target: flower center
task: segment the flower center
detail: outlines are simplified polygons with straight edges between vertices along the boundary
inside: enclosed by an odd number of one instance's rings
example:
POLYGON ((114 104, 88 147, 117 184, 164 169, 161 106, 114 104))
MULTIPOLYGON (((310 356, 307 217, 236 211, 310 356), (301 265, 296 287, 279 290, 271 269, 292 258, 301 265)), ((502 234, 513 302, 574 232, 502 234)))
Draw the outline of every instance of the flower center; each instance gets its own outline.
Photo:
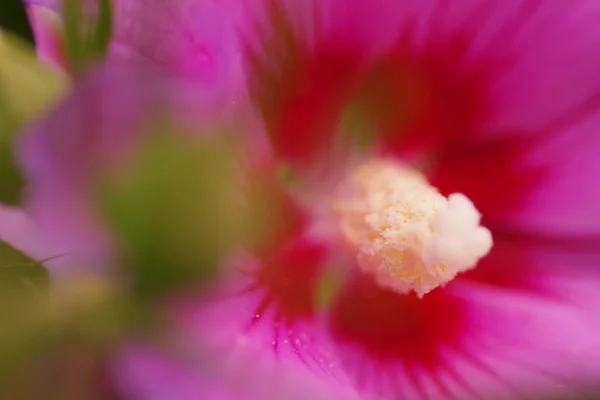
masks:
POLYGON ((332 206, 341 238, 356 254, 358 264, 363 271, 372 275, 379 284, 403 294, 413 291, 420 297, 437 287, 450 281, 459 273, 475 267, 478 261, 490 251, 492 244, 491 232, 480 224, 480 215, 470 200, 462 194, 455 193, 446 198, 433 187, 422 174, 395 161, 387 159, 372 159, 354 168, 344 179, 333 197, 332 206))

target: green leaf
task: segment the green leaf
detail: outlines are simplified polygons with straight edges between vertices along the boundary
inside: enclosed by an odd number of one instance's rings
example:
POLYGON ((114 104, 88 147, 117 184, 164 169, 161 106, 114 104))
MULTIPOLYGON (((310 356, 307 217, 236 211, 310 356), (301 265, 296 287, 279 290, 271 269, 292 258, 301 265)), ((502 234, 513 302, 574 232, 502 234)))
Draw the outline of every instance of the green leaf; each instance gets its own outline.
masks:
MULTIPOLYGON (((134 327, 137 321, 137 311, 116 282, 92 277, 78 277, 70 281, 61 280, 60 287, 56 287, 45 296, 15 295, 4 291, 0 293, 0 321, 2 325, 0 332, 0 399, 88 399, 92 393, 97 394, 99 388, 89 362, 84 359, 91 355, 104 355, 134 327), (74 356, 82 355, 83 359, 74 356)), ((110 398, 101 395, 97 398, 110 398)))
POLYGON ((65 35, 70 67, 73 73, 78 74, 90 65, 103 58, 108 50, 113 27, 112 12, 112 0, 98 0, 97 8, 97 12, 92 14, 93 17, 84 11, 83 0, 64 0, 63 5, 63 16, 65 31, 65 35))
POLYGON ((0 202, 12 205, 20 204, 22 190, 25 185, 25 181, 19 168, 18 167, 12 147, 9 142, 0 139, 0 202))
POLYGON ((0 201, 9 204, 18 204, 23 181, 20 171, 17 167, 12 146, 18 132, 45 110, 62 95, 66 86, 64 78, 56 72, 39 62, 32 48, 17 37, 5 33, 0 38, 0 187, 0 201))
POLYGON ((40 262, 32 259, 5 242, 0 241, 0 322, 3 327, 0 331, 0 387, 2 387, 3 379, 7 372, 15 367, 15 361, 23 355, 29 352, 31 343, 38 342, 38 336, 31 333, 37 326, 41 316, 41 311, 47 303, 49 291, 49 275, 40 262))
POLYGON ((10 245, 0 240, 0 292, 5 296, 7 292, 23 294, 34 294, 45 291, 48 287, 49 283, 49 275, 47 271, 40 262, 32 259, 10 245))
POLYGON ((20 37, 29 43, 34 44, 34 35, 22 0, 2 0, 0 3, 0 27, 4 30, 12 33, 20 37))
POLYGON ((110 41, 112 30, 112 7, 111 0, 99 0, 99 9, 95 32, 93 40, 94 40, 94 46, 100 55, 104 55, 108 48, 110 41))
POLYGON ((83 29, 84 25, 83 5, 81 0, 63 0, 63 14, 66 44, 70 67, 74 69, 78 68, 84 64, 88 55, 88 50, 85 46, 85 38, 83 29))
POLYGON ((221 143, 190 144, 188 140, 172 132, 162 132, 151 135, 127 170, 119 173, 117 179, 105 181, 101 187, 101 205, 123 246, 124 266, 132 277, 135 292, 140 298, 153 300, 178 291, 201 284, 213 274, 221 258, 232 243, 237 233, 239 223, 232 200, 234 178, 229 149, 221 143))

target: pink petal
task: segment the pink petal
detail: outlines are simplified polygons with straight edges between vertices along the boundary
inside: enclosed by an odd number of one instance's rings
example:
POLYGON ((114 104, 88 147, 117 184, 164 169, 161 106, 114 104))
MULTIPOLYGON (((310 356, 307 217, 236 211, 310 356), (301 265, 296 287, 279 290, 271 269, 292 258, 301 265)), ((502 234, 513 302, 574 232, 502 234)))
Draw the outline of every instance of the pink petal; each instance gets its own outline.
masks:
POLYGON ((551 236, 570 235, 575 237, 590 238, 600 242, 600 191, 597 184, 600 173, 600 160, 598 156, 600 149, 600 137, 598 133, 600 126, 600 109, 592 115, 564 128, 562 133, 542 146, 539 146, 521 161, 524 170, 533 166, 544 170, 544 177, 530 188, 522 199, 519 208, 506 217, 506 223, 512 227, 516 226, 551 236))
MULTIPOLYGON (((350 400, 359 399, 353 392, 335 387, 324 385, 304 370, 297 368, 291 368, 269 354, 241 349, 236 349, 225 352, 199 353, 197 358, 188 356, 183 359, 147 346, 134 345, 124 348, 114 359, 114 372, 117 383, 124 393, 141 400, 162 399, 172 399, 193 400, 201 398, 220 400, 271 400, 275 398, 298 400, 309 398, 319 400, 350 400)), ((194 346, 190 346, 190 351, 194 353, 194 346)))
MULTIPOLYGON (((567 285, 556 284, 556 293, 560 293, 565 298, 553 298, 532 293, 508 291, 504 289, 493 289, 489 287, 461 286, 457 295, 465 300, 466 308, 472 320, 472 330, 459 349, 448 349, 446 354, 449 364, 447 372, 460 375, 470 384, 463 388, 496 398, 512 398, 525 395, 532 396, 585 393, 596 387, 598 371, 600 367, 600 340, 597 334, 600 324, 597 312, 597 306, 574 301, 568 296, 569 292, 579 290, 576 281, 566 279, 567 285)), ((598 292, 598 278, 593 276, 594 284, 578 281, 584 289, 591 285, 598 292)), ((548 271, 548 277, 552 280, 552 271, 548 271)), ((586 301, 596 301, 592 295, 586 301)), ((589 296, 592 291, 586 290, 589 296)))
MULTIPOLYGON (((164 372, 165 365, 173 365, 166 356, 156 352, 136 354, 127 349, 116 361, 116 371, 125 388, 136 388, 142 397, 147 390, 151 393, 156 381, 165 397, 196 396, 202 393, 206 380, 244 395, 243 399, 317 399, 350 400, 359 398, 351 387, 342 384, 345 378, 332 353, 325 348, 323 325, 306 321, 287 322, 278 312, 276 303, 266 309, 262 305, 267 296, 266 287, 251 291, 247 289, 256 281, 244 271, 235 269, 216 292, 217 296, 202 296, 180 302, 176 308, 182 330, 185 359, 176 359, 176 372, 164 372), (150 384, 145 381, 149 377, 147 369, 160 370, 150 384), (199 372, 203 377, 197 379, 199 372)), ((241 263, 248 267, 248 260, 241 263)), ((167 367, 172 371, 175 367, 167 367)))
POLYGON ((597 73, 600 57, 596 50, 600 39, 600 30, 596 29, 600 16, 597 5, 593 0, 559 1, 527 0, 523 1, 477 0, 439 2, 434 0, 400 3, 392 1, 360 2, 351 8, 339 0, 330 0, 331 13, 325 16, 337 22, 343 35, 365 36, 364 47, 375 47, 387 37, 397 35, 397 31, 411 31, 415 51, 425 51, 446 42, 457 35, 468 34, 464 56, 453 61, 467 73, 484 60, 496 60, 502 66, 488 83, 485 101, 489 102, 487 119, 481 127, 482 133, 505 134, 514 132, 539 131, 560 120, 576 118, 578 114, 593 110, 590 101, 599 97, 600 81, 597 73), (374 41, 372 35, 380 38, 374 41))
POLYGON ((61 253, 52 250, 48 245, 47 241, 43 236, 33 220, 23 210, 13 207, 0 205, 0 240, 4 241, 30 257, 41 260, 61 253))
MULTIPOLYGON (((211 0, 186 0, 175 3, 165 0, 114 0, 113 5, 114 28, 108 56, 115 60, 134 60, 138 62, 148 62, 172 77, 171 85, 176 85, 178 96, 176 100, 182 116, 197 121, 198 115, 213 115, 240 101, 243 90, 239 65, 239 49, 230 12, 237 8, 211 0)), ((37 26, 36 14, 47 14, 60 11, 61 5, 58 0, 28 0, 31 9, 37 11, 31 16, 37 26)), ((44 19, 39 19, 40 51, 43 55, 52 50, 52 59, 57 58, 47 39, 51 38, 44 19)), ((94 1, 87 2, 83 3, 93 15, 94 1)))
POLYGON ((319 339, 323 345, 323 326, 319 321, 314 302, 318 273, 326 261, 314 248, 308 247, 276 256, 277 265, 261 266, 257 260, 240 258, 228 277, 224 277, 224 285, 215 289, 216 293, 203 301, 194 301, 186 303, 179 311, 183 324, 202 338, 201 342, 220 349, 244 349, 253 353, 262 354, 266 358, 272 358, 289 367, 312 370, 322 379, 331 378, 330 364, 336 364, 327 348, 319 348, 319 339))
POLYGON ((51 8, 46 7, 45 3, 38 6, 38 2, 31 2, 27 9, 31 25, 35 35, 37 52, 40 59, 56 67, 64 70, 67 66, 66 54, 62 34, 62 28, 59 15, 51 8))
POLYGON ((172 85, 177 85, 181 100, 178 106, 191 115, 210 112, 206 109, 208 104, 217 103, 219 107, 212 107, 212 112, 238 101, 242 90, 240 78, 239 59, 239 48, 234 32, 233 22, 228 14, 228 8, 216 1, 210 0, 186 0, 177 2, 150 0, 137 1, 127 0, 117 0, 114 4, 116 22, 111 47, 112 58, 148 61, 173 76, 172 85))
MULTIPOLYGON (((24 134, 18 147, 19 157, 28 180, 26 206, 51 247, 60 249, 68 253, 73 262, 60 265, 66 274, 79 270, 102 268, 106 259, 109 240, 93 210, 94 205, 90 203, 88 191, 91 177, 99 165, 114 167, 136 141, 138 134, 150 115, 158 115, 155 111, 159 104, 168 104, 170 94, 158 74, 139 65, 113 64, 100 68, 81 81, 67 97, 56 108, 24 134)), ((168 113, 168 107, 164 107, 161 112, 168 113)))
POLYGON ((451 362, 454 372, 473 378, 471 389, 505 398, 521 395, 564 395, 583 394, 597 388, 597 377, 600 366, 600 316, 597 299, 600 282, 596 267, 600 261, 600 254, 596 248, 572 249, 568 242, 562 247, 559 240, 546 243, 542 240, 533 241, 500 241, 498 254, 512 254, 512 257, 485 259, 479 267, 451 286, 454 294, 462 299, 471 321, 471 333, 459 348, 449 349, 446 356, 451 362), (477 278, 478 284, 469 283, 470 278, 477 278))
POLYGON ((124 346, 113 358, 113 378, 121 393, 125 394, 129 398, 133 398, 141 400, 160 399, 195 400, 200 396, 207 399, 222 400, 239 400, 249 398, 236 393, 231 387, 216 379, 212 380, 203 375, 200 364, 195 371, 195 365, 191 365, 171 359, 167 354, 162 353, 156 349, 139 345, 124 346))
POLYGON ((598 375, 600 371, 600 316, 597 299, 600 287, 600 278, 595 270, 600 260, 598 251, 585 253, 557 251, 550 247, 532 249, 527 243, 501 242, 497 255, 512 254, 512 257, 496 257, 474 271, 453 281, 444 289, 437 289, 420 300, 397 296, 372 293, 364 296, 362 302, 350 303, 333 310, 333 343, 342 368, 350 373, 355 385, 367 397, 396 398, 401 392, 404 399, 411 399, 534 398, 545 395, 582 394, 598 388, 598 375))

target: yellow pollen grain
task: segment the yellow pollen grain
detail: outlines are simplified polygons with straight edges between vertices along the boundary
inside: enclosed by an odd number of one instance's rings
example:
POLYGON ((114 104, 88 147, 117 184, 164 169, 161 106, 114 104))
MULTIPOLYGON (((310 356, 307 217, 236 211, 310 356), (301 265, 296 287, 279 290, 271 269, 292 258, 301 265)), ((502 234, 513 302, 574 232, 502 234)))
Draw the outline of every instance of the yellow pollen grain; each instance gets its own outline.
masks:
POLYGON ((447 198, 440 194, 436 188, 430 185, 422 174, 393 160, 385 159, 374 159, 360 165, 351 171, 341 183, 332 199, 332 207, 340 237, 355 253, 360 269, 374 277, 379 284, 403 294, 414 291, 419 297, 450 281, 459 273, 474 267, 480 258, 488 253, 492 245, 491 233, 479 224, 481 216, 467 197, 461 194, 452 194, 447 198))

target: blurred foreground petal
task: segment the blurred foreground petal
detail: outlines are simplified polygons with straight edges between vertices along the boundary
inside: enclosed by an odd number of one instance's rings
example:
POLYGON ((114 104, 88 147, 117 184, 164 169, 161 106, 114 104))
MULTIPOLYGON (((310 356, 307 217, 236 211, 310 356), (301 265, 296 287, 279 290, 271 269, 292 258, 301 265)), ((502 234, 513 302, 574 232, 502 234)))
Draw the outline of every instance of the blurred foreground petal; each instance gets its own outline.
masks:
POLYGON ((37 118, 62 96, 66 88, 66 82, 62 77, 39 62, 36 58, 33 49, 19 39, 3 32, 0 36, 0 119, 2 123, 0 130, 0 194, 0 201, 11 204, 17 204, 20 199, 22 189, 24 182, 15 159, 13 145, 20 130, 37 118))

